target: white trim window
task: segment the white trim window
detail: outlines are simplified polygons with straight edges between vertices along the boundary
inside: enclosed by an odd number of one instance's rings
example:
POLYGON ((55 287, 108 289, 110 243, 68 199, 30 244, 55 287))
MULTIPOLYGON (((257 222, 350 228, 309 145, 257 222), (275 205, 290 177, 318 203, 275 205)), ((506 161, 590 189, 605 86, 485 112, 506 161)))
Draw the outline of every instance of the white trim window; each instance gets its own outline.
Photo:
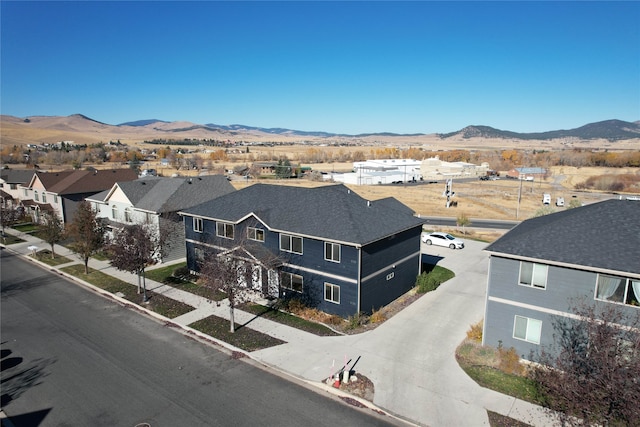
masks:
POLYGON ((39 201, 39 196, 37 191, 34 191, 34 199, 35 201, 39 201))
POLYGON ((521 261, 520 266, 519 284, 540 289, 546 289, 548 265, 521 261))
POLYGON ((536 344, 540 344, 541 335, 542 321, 521 316, 515 315, 514 321, 513 338, 536 344))
POLYGON ((303 241, 302 237, 299 237, 280 233, 280 250, 299 254, 303 254, 303 241))
POLYGON ((251 227, 247 227, 247 238, 254 241, 263 242, 265 241, 265 234, 263 229, 251 227))
POLYGON ((602 274, 598 274, 596 285, 595 299, 599 300, 617 303, 622 303, 635 306, 640 307, 640 280, 635 280, 630 278, 611 276, 602 274))
POLYGON ((57 204, 58 202, 58 196, 54 194, 53 199, 54 203, 57 204))
POLYGON ((42 194, 42 202, 45 203, 47 202, 46 194, 44 191, 42 194))
POLYGON ((341 257, 341 245, 336 243, 325 242, 325 249, 324 254, 325 260, 333 262, 340 263, 341 257))
POLYGON ((292 273, 286 272, 281 272, 281 288, 291 290, 293 291, 303 293, 303 276, 292 273))
POLYGON ((197 262, 200 262, 204 261, 205 257, 205 253, 203 249, 198 247, 194 247, 194 255, 197 262))
POLYGON ((324 285, 324 290, 325 300, 333 303, 340 304, 340 286, 333 284, 325 282, 324 285))
POLYGON ((130 208, 128 207, 124 209, 125 222, 130 223, 132 222, 132 213, 130 208))
POLYGON ((221 222, 216 222, 216 236, 221 237, 229 239, 234 239, 234 224, 221 222))
POLYGON ((117 220, 118 216, 118 209, 116 205, 114 205, 116 204, 112 205, 111 210, 112 218, 115 220, 117 220))
POLYGON ((203 218, 193 217, 193 229, 195 232, 202 233, 203 231, 203 218))

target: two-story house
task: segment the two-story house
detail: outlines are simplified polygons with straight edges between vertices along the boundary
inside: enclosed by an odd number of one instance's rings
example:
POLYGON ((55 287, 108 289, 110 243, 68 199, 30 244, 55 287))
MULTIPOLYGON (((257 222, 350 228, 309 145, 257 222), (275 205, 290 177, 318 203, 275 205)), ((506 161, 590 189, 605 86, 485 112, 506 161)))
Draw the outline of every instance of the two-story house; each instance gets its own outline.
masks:
POLYGON ((124 169, 86 170, 74 170, 55 172, 35 172, 28 184, 19 186, 20 198, 22 204, 29 209, 35 222, 39 222, 41 211, 49 211, 59 216, 65 224, 72 221, 78 206, 84 199, 112 187, 116 182, 129 181, 137 178, 137 173, 133 169, 123 168, 124 169))
POLYGON ((252 243, 252 250, 267 251, 280 259, 279 267, 254 271, 254 285, 276 297, 298 298, 323 311, 346 317, 361 312, 371 312, 389 303, 412 288, 420 271, 420 235, 423 223, 409 208, 392 197, 369 202, 343 185, 333 185, 314 188, 305 188, 264 184, 256 184, 249 187, 181 212, 184 217, 188 268, 197 273, 199 269, 199 261, 209 254, 227 252, 247 241, 252 243))
POLYGON ((2 206, 6 208, 15 207, 19 205, 21 195, 19 186, 26 184, 31 180, 35 172, 33 169, 2 169, 0 172, 0 190, 2 197, 2 206))
POLYGON ((177 212, 211 200, 236 190, 223 175, 211 175, 194 177, 159 177, 149 176, 130 181, 116 183, 109 189, 86 199, 98 213, 98 218, 104 218, 110 231, 128 224, 149 224, 157 235, 164 234, 167 245, 165 256, 159 260, 163 262, 185 257, 184 230, 182 219, 177 212))
POLYGON ((631 314, 640 309, 640 202, 628 200, 608 200, 531 219, 524 221, 485 249, 490 255, 483 337, 483 343, 492 346, 514 347, 521 357, 526 358, 554 342, 553 319, 558 316, 574 318, 570 308, 577 298, 585 298, 597 305, 614 304, 631 314))

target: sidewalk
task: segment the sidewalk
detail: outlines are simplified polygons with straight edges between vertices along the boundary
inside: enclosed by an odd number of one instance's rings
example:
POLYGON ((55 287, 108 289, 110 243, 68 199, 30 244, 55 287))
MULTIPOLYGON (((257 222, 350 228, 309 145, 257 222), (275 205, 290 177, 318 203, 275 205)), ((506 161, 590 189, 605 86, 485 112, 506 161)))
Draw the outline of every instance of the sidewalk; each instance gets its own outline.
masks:
MULTIPOLYGON (((486 276, 486 267, 481 260, 438 288, 440 292, 427 294, 375 329, 358 335, 322 337, 235 309, 235 319, 237 323, 284 341, 286 344, 248 353, 210 337, 204 338, 217 342, 233 351, 243 352, 259 363, 319 387, 326 391, 341 394, 339 390, 325 385, 323 381, 343 364, 344 360, 361 358, 356 370, 371 379, 375 386, 374 403, 358 399, 371 408, 421 425, 438 426, 489 426, 487 410, 507 416, 537 427, 554 425, 553 420, 538 406, 478 386, 457 364, 454 352, 469 326, 477 321, 476 316, 483 313, 485 291, 471 285, 486 276)), ((147 289, 194 307, 192 311, 173 319, 167 319, 152 312, 148 314, 192 332, 202 335, 187 326, 212 314, 229 320, 229 307, 225 300, 218 305, 196 295, 147 279, 147 289)), ((30 235, 7 229, 8 233, 21 237, 25 242, 6 246, 12 251, 43 265, 28 255, 32 252, 27 248, 34 245, 41 249, 50 249, 49 245, 30 235)), ((88 266, 136 286, 138 276, 112 268, 108 262, 91 259, 88 266)), ((64 265, 81 264, 79 258, 66 248, 56 245, 54 251, 75 261, 64 265)), ((56 270, 63 266, 53 267, 46 265, 47 269, 56 270)), ((92 288, 97 289, 91 285, 73 278, 92 288)))

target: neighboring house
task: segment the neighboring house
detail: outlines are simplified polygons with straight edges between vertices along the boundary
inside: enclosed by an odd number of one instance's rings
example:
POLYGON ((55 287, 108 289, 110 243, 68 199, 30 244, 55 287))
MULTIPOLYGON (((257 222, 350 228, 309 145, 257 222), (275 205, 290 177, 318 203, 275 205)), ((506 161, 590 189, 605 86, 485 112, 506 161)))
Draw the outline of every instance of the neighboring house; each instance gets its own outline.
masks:
POLYGON ((510 170, 506 173, 506 177, 509 178, 524 180, 530 180, 541 179, 545 177, 548 173, 547 169, 539 167, 522 167, 520 168, 515 168, 510 170))
POLYGON ((256 184, 207 203, 183 211, 187 246, 187 261, 189 269, 197 273, 200 261, 210 253, 215 254, 243 249, 246 253, 235 256, 259 261, 253 264, 253 286, 275 297, 298 298, 323 311, 346 317, 361 312, 371 312, 389 303, 412 288, 421 269, 420 238, 423 221, 415 216, 409 208, 392 197, 369 202, 343 185, 333 185, 315 188, 306 188, 261 184, 256 184), (268 268, 260 264, 260 252, 267 251, 280 260, 278 268, 268 268))
POLYGON ((34 170, 25 170, 3 169, 0 172, 0 189, 2 192, 2 203, 4 207, 14 207, 19 204, 20 198, 20 186, 29 183, 35 172, 34 170))
POLYGON ((210 176, 161 178, 149 176, 132 181, 115 183, 112 188, 87 199, 98 212, 98 217, 107 219, 107 224, 110 229, 122 227, 127 224, 151 224, 157 232, 163 232, 168 238, 168 252, 161 261, 166 261, 185 257, 184 230, 178 211, 189 208, 235 191, 235 189, 223 175, 212 175, 210 176))
POLYGON ((558 316, 571 318, 571 301, 583 297, 598 305, 615 304, 632 314, 640 310, 640 201, 609 200, 526 220, 486 248, 490 256, 483 338, 483 344, 493 346, 514 347, 521 357, 526 358, 554 342, 553 319, 558 316))
POLYGON ((19 186, 21 204, 31 212, 34 221, 39 222, 41 211, 47 211, 57 214, 65 224, 72 221, 78 206, 84 199, 112 187, 116 182, 129 181, 137 178, 136 172, 132 169, 113 169, 97 170, 76 170, 56 172, 35 172, 28 184, 19 186))

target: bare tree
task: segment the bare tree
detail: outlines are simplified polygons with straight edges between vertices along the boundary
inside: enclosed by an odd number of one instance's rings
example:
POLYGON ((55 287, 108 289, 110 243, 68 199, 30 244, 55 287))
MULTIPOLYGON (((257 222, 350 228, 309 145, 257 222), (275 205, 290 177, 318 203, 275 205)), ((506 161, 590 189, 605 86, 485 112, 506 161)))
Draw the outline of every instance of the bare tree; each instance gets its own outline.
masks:
POLYGON ((83 260, 85 268, 85 274, 88 274, 88 261, 90 257, 102 249, 105 241, 105 230, 101 221, 97 217, 97 213, 93 210, 88 202, 84 201, 79 204, 73 220, 68 228, 68 236, 73 240, 69 248, 83 260))
POLYGON ((627 308, 612 304, 602 304, 597 306, 581 298, 572 302, 572 311, 577 318, 558 318, 553 322, 555 345, 551 348, 542 351, 538 359, 541 366, 533 371, 533 378, 546 399, 546 406, 556 411, 559 421, 566 425, 635 425, 640 418, 640 316, 638 312, 630 314, 631 307, 627 308))
POLYGON ((40 234, 44 241, 51 245, 51 258, 55 259, 55 251, 54 246, 65 238, 63 223, 61 219, 55 213, 45 212, 43 215, 43 221, 40 230, 40 234))
POLYGON ((235 332, 234 309, 239 305, 248 301, 256 294, 263 294, 268 291, 259 283, 255 286, 256 282, 268 280, 268 275, 276 269, 282 262, 276 255, 261 247, 246 242, 243 242, 231 249, 217 252, 211 251, 207 252, 200 264, 200 275, 202 284, 213 292, 222 291, 227 295, 230 312, 230 332, 235 332))
POLYGON ((5 206, 3 203, 0 207, 0 221, 2 229, 2 233, 4 236, 5 227, 10 227, 14 225, 18 221, 21 216, 21 214, 19 210, 13 207, 5 206))
POLYGON ((142 287, 144 296, 143 301, 147 302, 145 268, 149 265, 156 263, 156 256, 161 247, 154 234, 149 227, 137 224, 132 225, 127 225, 120 229, 115 231, 114 236, 107 247, 111 259, 110 262, 112 266, 119 270, 137 274, 138 278, 138 293, 141 293, 141 278, 143 285, 142 287))

